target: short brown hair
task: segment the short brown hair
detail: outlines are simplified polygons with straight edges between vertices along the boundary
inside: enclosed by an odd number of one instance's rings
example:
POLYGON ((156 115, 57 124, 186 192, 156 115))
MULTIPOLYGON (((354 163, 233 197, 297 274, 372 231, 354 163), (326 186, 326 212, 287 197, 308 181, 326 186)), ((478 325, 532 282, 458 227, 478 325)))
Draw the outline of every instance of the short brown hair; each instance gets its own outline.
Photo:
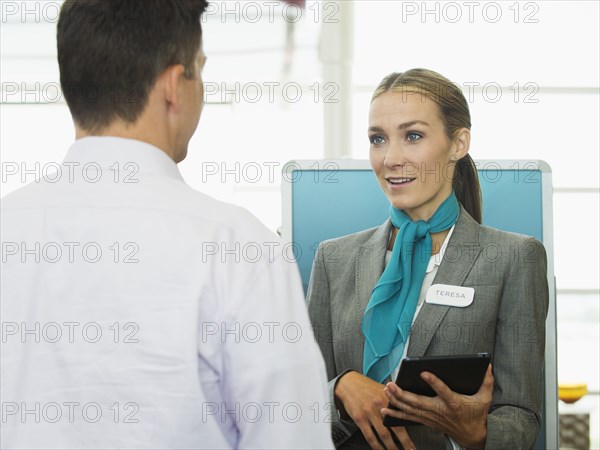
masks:
POLYGON ((207 0, 66 0, 61 9, 57 29, 57 45, 61 87, 74 120, 78 126, 89 131, 100 131, 117 118, 133 124, 147 105, 149 93, 157 78, 170 65, 182 64, 186 68, 184 76, 191 78, 195 75, 194 64, 202 36, 200 18, 207 6, 207 0))

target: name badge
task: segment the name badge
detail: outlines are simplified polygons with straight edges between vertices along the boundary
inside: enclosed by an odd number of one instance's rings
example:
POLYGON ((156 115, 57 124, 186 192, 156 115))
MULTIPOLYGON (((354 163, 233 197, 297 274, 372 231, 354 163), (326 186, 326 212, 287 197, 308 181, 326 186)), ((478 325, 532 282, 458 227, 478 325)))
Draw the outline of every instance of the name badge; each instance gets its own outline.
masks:
POLYGON ((462 307, 468 306, 473 302, 474 296, 474 288, 441 284, 434 284, 428 290, 426 296, 426 302, 432 304, 447 306, 462 307))

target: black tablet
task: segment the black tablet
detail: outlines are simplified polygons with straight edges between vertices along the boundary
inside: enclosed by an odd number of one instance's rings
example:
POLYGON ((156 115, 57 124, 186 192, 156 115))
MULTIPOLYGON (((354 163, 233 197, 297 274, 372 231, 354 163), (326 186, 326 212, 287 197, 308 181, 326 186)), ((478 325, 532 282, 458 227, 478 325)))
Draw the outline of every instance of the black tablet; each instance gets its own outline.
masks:
MULTIPOLYGON (((402 389, 416 394, 433 397, 437 394, 425 381, 421 379, 420 374, 425 371, 432 373, 442 380, 452 391, 466 395, 474 395, 479 389, 483 381, 488 366, 492 356, 488 353, 477 353, 479 354, 410 358, 405 358, 401 363, 396 383, 402 389)), ((420 425, 414 422, 385 415, 383 425, 390 427, 412 425, 420 425)), ((389 404, 388 409, 398 409, 389 404)))

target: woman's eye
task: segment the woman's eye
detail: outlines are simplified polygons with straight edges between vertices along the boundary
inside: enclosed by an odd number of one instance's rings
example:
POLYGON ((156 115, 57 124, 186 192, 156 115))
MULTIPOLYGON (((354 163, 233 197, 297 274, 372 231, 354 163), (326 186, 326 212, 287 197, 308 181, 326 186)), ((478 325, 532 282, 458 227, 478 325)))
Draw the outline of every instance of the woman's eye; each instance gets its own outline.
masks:
POLYGON ((371 144, 378 145, 383 143, 384 141, 383 137, 378 135, 374 135, 369 138, 371 144))
POLYGON ((411 132, 407 133, 406 137, 408 141, 416 141, 422 138, 421 134, 414 132, 411 132))

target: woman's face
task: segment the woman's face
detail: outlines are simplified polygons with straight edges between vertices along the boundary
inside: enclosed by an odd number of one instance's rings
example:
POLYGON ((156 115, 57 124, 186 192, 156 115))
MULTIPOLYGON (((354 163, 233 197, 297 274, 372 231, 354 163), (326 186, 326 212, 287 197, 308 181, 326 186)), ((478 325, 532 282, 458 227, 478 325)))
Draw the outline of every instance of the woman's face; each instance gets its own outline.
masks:
POLYGON ((375 98, 371 103, 369 119, 370 163, 386 196, 395 207, 402 210, 414 220, 428 220, 442 203, 451 193, 455 162, 467 154, 470 135, 468 129, 462 129, 452 143, 447 137, 437 104, 420 93, 413 93, 388 91, 375 98))

